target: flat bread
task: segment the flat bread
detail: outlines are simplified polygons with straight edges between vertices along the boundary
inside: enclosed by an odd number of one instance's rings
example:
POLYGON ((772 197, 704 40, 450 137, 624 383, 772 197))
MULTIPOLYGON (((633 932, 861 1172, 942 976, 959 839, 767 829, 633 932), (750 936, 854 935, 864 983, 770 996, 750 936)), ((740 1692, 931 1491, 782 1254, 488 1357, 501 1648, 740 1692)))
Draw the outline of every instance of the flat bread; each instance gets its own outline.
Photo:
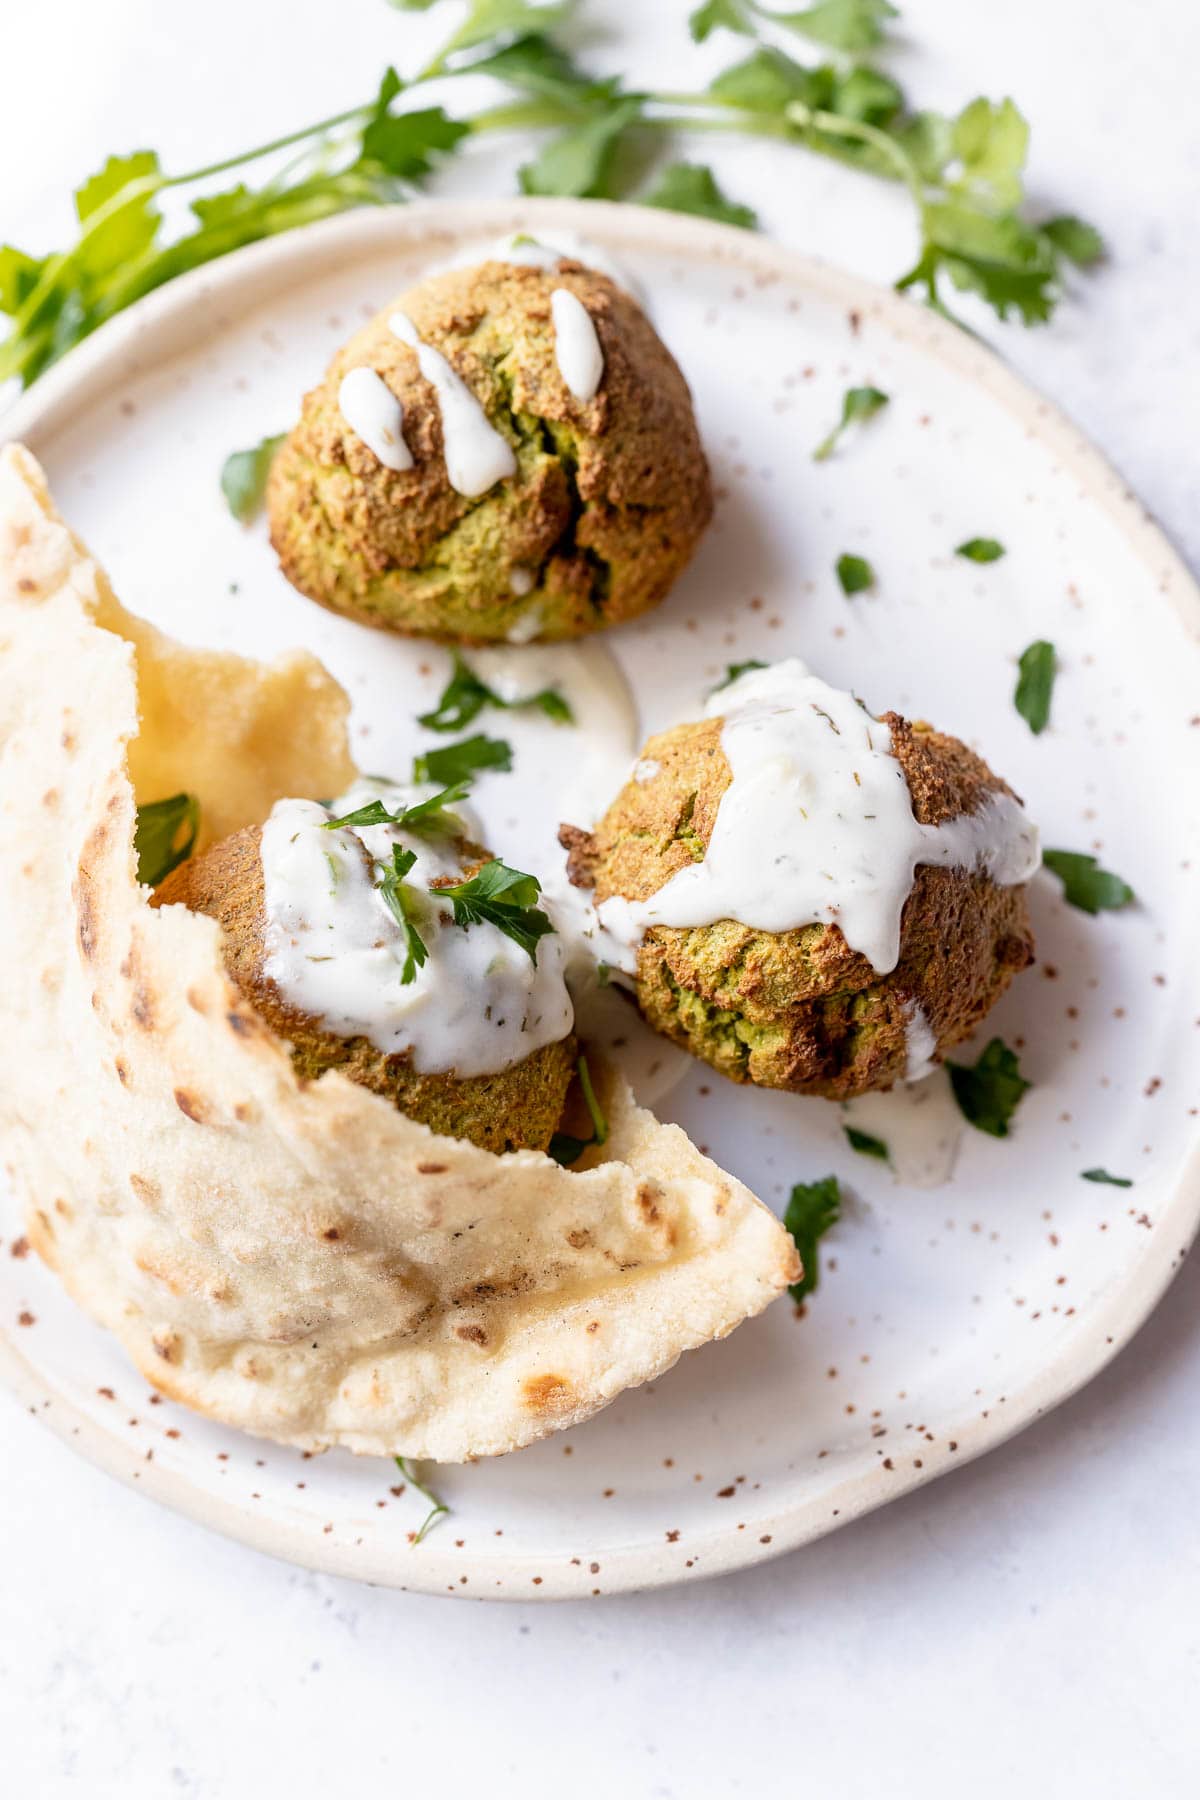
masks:
POLYGON ((0 1133, 33 1243, 80 1304, 117 1336, 145 1378, 169 1396, 233 1426, 312 1450, 328 1447, 455 1461, 508 1451, 590 1416, 624 1389, 662 1374, 687 1349, 725 1335, 776 1297, 800 1270, 790 1236, 747 1189, 639 1106, 609 1071, 610 1141, 576 1173, 531 1150, 501 1157, 437 1135, 332 1071, 310 1084, 225 975, 216 923, 176 905, 154 910, 135 876, 135 806, 183 788, 198 793, 208 837, 260 820, 279 796, 339 793, 351 780, 344 693, 310 655, 294 653, 272 666, 179 646, 119 607, 103 574, 58 516, 34 458, 13 446, 0 454, 0 1045, 0 1133))

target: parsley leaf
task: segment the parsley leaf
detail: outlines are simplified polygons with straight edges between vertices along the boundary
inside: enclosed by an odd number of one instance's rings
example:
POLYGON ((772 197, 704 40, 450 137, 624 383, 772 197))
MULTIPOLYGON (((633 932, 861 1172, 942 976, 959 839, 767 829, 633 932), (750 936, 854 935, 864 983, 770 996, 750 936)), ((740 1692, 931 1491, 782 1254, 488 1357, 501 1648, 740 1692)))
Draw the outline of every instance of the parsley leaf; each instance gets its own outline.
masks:
POLYGON ((1100 867, 1095 856, 1060 850, 1048 849, 1043 852, 1043 864, 1062 881, 1064 898, 1071 905, 1093 916, 1102 910, 1114 910, 1126 906, 1135 899, 1134 890, 1120 877, 1100 867))
POLYGON ((744 35, 754 35, 755 27, 751 7, 742 0, 705 0, 704 4, 697 6, 689 16, 688 23, 691 36, 695 42, 702 43, 719 27, 744 35))
POLYGON ((875 574, 871 564, 865 558, 845 552, 839 557, 835 566, 838 579, 844 594, 848 597, 871 588, 875 583, 875 574))
POLYGON ((789 1287, 790 1296, 798 1303, 817 1289, 819 1282, 818 1241, 840 1218, 840 1192, 837 1178, 831 1175, 809 1184, 799 1183, 793 1186, 783 1221, 785 1228, 792 1236, 803 1265, 800 1280, 789 1287))
POLYGON ((656 184, 641 202, 645 205, 700 216, 746 229, 755 229, 758 219, 752 208, 729 200, 723 194, 710 167, 682 162, 670 165, 662 171, 656 184))
POLYGON ((719 691, 730 685, 746 673, 768 667, 768 664, 760 659, 752 658, 736 663, 727 665, 724 677, 709 690, 710 695, 719 691))
POLYGON ((1022 192, 1021 174, 1028 151, 1029 125, 1010 98, 996 104, 981 96, 967 105, 952 124, 951 148, 959 169, 953 186, 998 211, 1007 211, 1019 202, 1022 192))
POLYGON ((231 453, 225 460, 220 473, 220 487, 230 511, 241 524, 248 524, 256 517, 263 504, 272 461, 279 448, 285 440, 286 434, 265 437, 252 448, 231 453))
POLYGON ((964 1117, 978 1129, 996 1137, 1007 1137, 1013 1113, 1031 1084, 1020 1075, 1017 1056, 998 1038, 993 1038, 972 1067, 947 1060, 946 1064, 955 1098, 964 1117))
POLYGON ((507 741, 479 734, 455 744, 444 746, 421 753, 414 758, 412 778, 416 781, 430 781, 448 783, 467 781, 481 770, 490 769, 508 773, 512 767, 512 749, 507 741))
POLYGON ((841 416, 838 423, 822 441, 813 453, 813 460, 824 461, 832 455, 846 429, 853 424, 867 422, 889 404, 889 396, 875 387, 865 386, 848 389, 843 398, 841 416))
POLYGON ((529 697, 511 701, 503 700, 479 678, 458 652, 454 652, 451 676, 434 710, 419 716, 418 722, 427 728, 439 732, 457 731, 471 723, 487 705, 508 711, 536 707, 556 723, 574 723, 573 714, 567 702, 556 688, 547 688, 529 697))
POLYGON ((798 101, 812 107, 832 102, 834 82, 833 71, 810 71, 775 47, 760 47, 742 61, 721 72, 709 85, 709 98, 722 105, 758 113, 782 113, 791 102, 798 101))
POLYGON ((1005 554, 1005 546, 995 539, 984 537, 975 537, 965 541, 956 547, 954 554, 978 564, 989 564, 1002 558, 1005 554))
MULTIPOLYGON (((438 1518, 449 1514, 450 1508, 416 1474, 410 1459, 397 1455, 393 1459, 406 1484, 412 1487, 425 1499, 430 1502, 430 1510, 416 1533, 409 1536, 413 1547, 421 1543, 438 1518)), ((392 0, 392 4, 412 5, 414 0, 392 0)))
POLYGON ((459 829, 459 822, 450 810, 467 796, 471 785, 468 780, 458 780, 432 796, 392 814, 381 799, 376 798, 353 812, 324 822, 322 829, 372 827, 386 825, 419 833, 426 831, 452 832, 459 829))
POLYGON ((547 142, 532 162, 523 165, 518 172, 521 191, 527 195, 612 198, 616 196, 610 177, 619 142, 628 127, 636 121, 643 110, 640 97, 627 95, 547 142))
POLYGON ((192 855, 198 832, 200 811, 198 798, 191 793, 181 792, 158 801, 138 805, 134 838, 138 882, 156 888, 174 868, 192 855))
POLYGON ((1014 707, 1026 721, 1034 735, 1040 734, 1049 722, 1053 688, 1057 666, 1054 645, 1047 641, 1034 641, 1022 654, 1019 660, 1019 673, 1014 695, 1014 707))
POLYGON ((546 1154, 564 1166, 572 1166, 589 1147, 604 1145, 608 1136, 608 1125, 595 1093, 586 1056, 580 1055, 577 1064, 577 1073, 581 1091, 591 1119, 593 1129, 589 1138, 581 1139, 565 1133, 553 1133, 546 1154))
POLYGON ((1121 1188, 1131 1188, 1134 1184, 1131 1179, 1112 1175, 1102 1168, 1097 1167, 1081 1172, 1081 1178, 1090 1182, 1106 1184, 1121 1188))
POLYGON ((476 923, 490 923, 519 945, 536 965, 538 941, 555 929, 547 914, 535 905, 541 890, 537 877, 511 869, 498 859, 493 859, 481 867, 470 880, 431 889, 437 898, 451 901, 455 924, 464 928, 476 923))
POLYGON ((363 131, 361 143, 361 160, 392 176, 412 181, 430 174, 438 155, 453 150, 470 131, 467 125, 452 118, 440 107, 393 115, 384 106, 363 131))
POLYGON ((848 1125, 843 1127, 850 1147, 857 1153, 884 1161, 888 1161, 889 1153, 887 1144, 879 1138, 848 1125))
POLYGON ((392 849, 392 867, 384 873, 379 884, 380 894, 400 929, 405 941, 406 955, 401 974, 401 985, 410 985, 415 979, 417 970, 426 963, 428 956, 427 947, 417 927, 416 920, 420 903, 412 889, 404 883, 416 860, 415 852, 397 846, 392 849))
POLYGON ((814 41, 851 54, 868 50, 881 43, 885 22, 898 16, 897 9, 885 0, 818 0, 817 4, 798 12, 767 14, 777 23, 787 26, 814 41))
POLYGON ((1071 262, 1082 268, 1089 268, 1102 260, 1105 254, 1105 245, 1101 234, 1091 225, 1075 215, 1063 214, 1046 221, 1040 228, 1042 235, 1071 262))

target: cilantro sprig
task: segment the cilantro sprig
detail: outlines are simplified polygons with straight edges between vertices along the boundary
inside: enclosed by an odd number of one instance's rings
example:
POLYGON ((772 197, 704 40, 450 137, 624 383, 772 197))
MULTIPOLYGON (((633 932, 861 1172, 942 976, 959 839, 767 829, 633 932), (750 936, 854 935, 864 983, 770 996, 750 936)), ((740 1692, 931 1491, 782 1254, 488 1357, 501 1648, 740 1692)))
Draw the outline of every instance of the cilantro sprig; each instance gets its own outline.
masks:
POLYGON ((550 917, 536 905, 541 889, 536 877, 510 868, 497 858, 486 863, 468 880, 431 889, 438 899, 451 901, 455 925, 466 927, 479 923, 490 923, 519 945, 536 965, 538 943, 542 937, 555 931, 550 917))
MULTIPOLYGON (((471 0, 441 47, 425 65, 405 75, 388 66, 374 94, 350 107, 261 144, 181 172, 166 171, 150 149, 113 155, 75 191, 76 233, 68 248, 42 255, 0 245, 0 309, 13 323, 0 348, 0 378, 28 385, 70 349, 145 294, 238 248, 358 206, 402 201, 466 141, 489 131, 547 133, 518 176, 525 193, 637 199, 648 138, 670 143, 678 132, 736 132, 830 157, 907 189, 918 226, 915 258, 897 283, 945 313, 947 288, 981 297, 999 316, 1033 324, 1049 319, 1070 268, 1091 268, 1105 253, 1096 229, 1068 211, 1038 222, 1026 210, 1022 183, 1030 129, 1013 101, 977 97, 952 116, 920 109, 867 58, 880 49, 895 9, 884 0, 819 0, 799 10, 778 11, 752 0, 706 0, 691 13, 691 35, 700 41, 721 28, 754 46, 701 90, 665 93, 628 88, 619 76, 597 77, 567 56, 554 34, 577 8, 570 0, 538 5, 526 0, 471 0), (503 93, 499 102, 457 117, 441 103, 457 76, 487 75, 503 93), (828 52, 827 60, 801 61, 761 38, 763 31, 789 33, 828 52), (190 192, 190 219, 173 232, 160 202, 181 191, 190 192), (439 104, 427 104, 427 87, 441 86, 439 104)), ((706 165, 667 161, 639 196, 648 202, 751 227, 753 208, 724 195, 706 165)), ((430 10, 437 0, 392 0, 404 10, 430 10)))
POLYGON ((459 653, 455 652, 451 675, 435 708, 419 717, 419 724, 438 732, 453 732, 465 728, 488 706, 503 710, 539 709, 556 723, 574 723, 574 716, 568 703, 557 689, 550 687, 522 699, 507 701, 485 684, 459 653))
POLYGON ((198 833, 200 812, 198 797, 186 792, 181 792, 158 801, 138 805, 134 839, 139 883, 148 886, 156 886, 193 853, 198 833))
POLYGON ((818 1244, 823 1235, 839 1221, 841 1206, 839 1185, 836 1176, 831 1175, 812 1183, 799 1183, 793 1186, 784 1216, 784 1226, 792 1237, 801 1258, 802 1272, 800 1280, 789 1287, 790 1296, 798 1303, 819 1286, 818 1244))

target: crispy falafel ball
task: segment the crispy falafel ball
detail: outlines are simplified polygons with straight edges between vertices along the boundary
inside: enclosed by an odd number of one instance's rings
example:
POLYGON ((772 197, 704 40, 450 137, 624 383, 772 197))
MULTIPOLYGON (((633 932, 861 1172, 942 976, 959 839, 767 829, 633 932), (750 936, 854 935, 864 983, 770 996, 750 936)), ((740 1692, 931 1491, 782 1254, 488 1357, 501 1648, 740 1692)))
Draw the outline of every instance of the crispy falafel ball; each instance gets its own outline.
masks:
MULTIPOLYGON (((496 1154, 524 1148, 546 1149, 558 1125, 575 1068, 576 1052, 573 1036, 543 1047, 516 1064, 493 1074, 464 1078, 451 1073, 421 1073, 412 1068, 407 1055, 385 1055, 364 1036, 341 1037, 325 1029, 320 1020, 287 1004, 263 970, 265 918, 260 828, 248 826, 178 866, 157 888, 150 903, 156 906, 177 903, 216 919, 223 930, 223 955, 229 975, 266 1024, 290 1045, 293 1065, 301 1079, 312 1080, 334 1068, 440 1134, 468 1140, 496 1154)), ((469 845, 472 874, 488 854, 469 845)))
POLYGON ((392 631, 467 643, 569 639, 631 619, 661 601, 689 560, 712 511, 711 481, 684 378, 637 303, 609 278, 566 258, 551 269, 495 261, 430 277, 386 308, 338 353, 273 463, 268 494, 271 536, 285 575, 300 591, 329 608, 392 631), (388 325, 397 311, 407 315, 423 342, 442 354, 470 389, 515 457, 517 471, 474 498, 456 492, 447 474, 442 410, 434 389, 419 371, 417 355, 388 325), (374 370, 401 404, 411 469, 390 470, 347 424, 338 405, 341 379, 360 366, 374 370), (563 287, 584 304, 599 339, 605 367, 594 399, 575 399, 558 368, 551 295, 563 287))
MULTIPOLYGON (((919 1005, 934 1035, 937 1058, 968 1035, 1034 955, 1024 886, 999 887, 982 874, 920 865, 903 911, 899 962, 881 976, 864 955, 851 951, 837 925, 817 923, 776 935, 727 920, 700 927, 651 926, 638 948, 637 999, 651 1026, 733 1080, 840 1100, 890 1086, 907 1073, 909 1025, 919 1005)), ((645 901, 679 870, 705 856, 722 796, 733 778, 721 744, 721 717, 677 726, 647 742, 637 778, 624 787, 592 834, 566 826, 560 832, 573 882, 594 888, 597 902, 618 895, 645 901)), ((894 754, 902 766, 917 821, 932 826, 976 810, 989 792, 1012 793, 982 760, 956 739, 887 712, 894 754)))

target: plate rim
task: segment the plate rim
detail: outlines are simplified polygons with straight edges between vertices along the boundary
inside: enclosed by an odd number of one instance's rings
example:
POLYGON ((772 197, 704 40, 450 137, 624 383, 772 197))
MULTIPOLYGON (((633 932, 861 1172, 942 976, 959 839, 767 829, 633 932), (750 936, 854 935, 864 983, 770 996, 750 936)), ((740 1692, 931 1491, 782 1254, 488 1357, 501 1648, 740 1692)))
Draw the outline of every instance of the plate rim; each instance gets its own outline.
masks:
MULTIPOLYGON (((183 321, 216 296, 245 290, 244 305, 253 306, 300 265, 311 273, 346 256, 361 261, 382 250, 457 243, 525 227, 560 229, 746 271, 747 277, 786 281, 844 310, 878 320, 894 338, 925 353, 992 397, 1054 452, 1121 532, 1189 633, 1200 642, 1200 586, 1162 529, 1106 457, 1066 415, 977 338, 900 294, 767 238, 698 218, 617 202, 517 198, 481 201, 424 201, 337 216, 243 248, 146 296, 73 350, 0 415, 0 440, 30 440, 56 429, 70 406, 93 403, 146 361, 162 355, 183 321)), ((601 1551, 603 1584, 566 1553, 452 1553, 431 1536, 406 1565, 410 1545, 383 1552, 211 1493, 117 1437, 53 1386, 0 1326, 0 1381, 71 1448, 123 1483, 220 1534, 298 1566, 392 1588, 471 1599, 543 1600, 626 1593, 723 1574, 770 1559, 825 1535, 997 1447, 1085 1386, 1132 1340, 1172 1281, 1200 1224, 1200 1140, 1185 1157, 1148 1252, 1115 1294, 1097 1304, 1072 1341, 1007 1398, 1003 1422, 972 1417, 925 1456, 923 1471, 850 1473, 837 1487, 758 1520, 752 1533, 730 1525, 689 1540, 690 1569, 652 1541, 601 1551), (475 1569, 497 1580, 489 1590, 476 1584, 475 1569), (459 1584, 464 1559, 473 1569, 471 1583, 459 1584)))

